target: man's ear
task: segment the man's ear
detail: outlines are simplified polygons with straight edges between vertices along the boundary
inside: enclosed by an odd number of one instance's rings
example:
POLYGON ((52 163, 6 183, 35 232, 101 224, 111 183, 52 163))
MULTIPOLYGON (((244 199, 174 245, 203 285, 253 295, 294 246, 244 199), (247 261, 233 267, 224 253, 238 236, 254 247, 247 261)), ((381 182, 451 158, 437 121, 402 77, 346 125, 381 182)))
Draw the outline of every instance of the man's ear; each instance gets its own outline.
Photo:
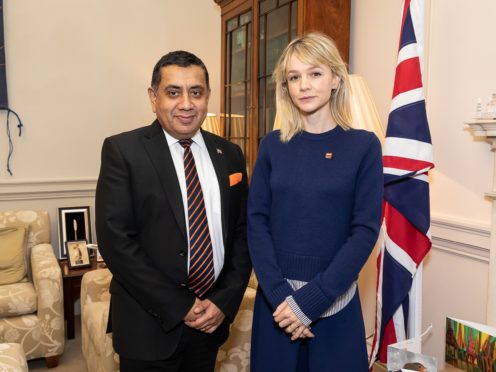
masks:
POLYGON ((154 90, 152 89, 154 88, 149 87, 148 90, 148 95, 150 100, 152 111, 152 112, 156 113, 156 102, 157 98, 154 90))

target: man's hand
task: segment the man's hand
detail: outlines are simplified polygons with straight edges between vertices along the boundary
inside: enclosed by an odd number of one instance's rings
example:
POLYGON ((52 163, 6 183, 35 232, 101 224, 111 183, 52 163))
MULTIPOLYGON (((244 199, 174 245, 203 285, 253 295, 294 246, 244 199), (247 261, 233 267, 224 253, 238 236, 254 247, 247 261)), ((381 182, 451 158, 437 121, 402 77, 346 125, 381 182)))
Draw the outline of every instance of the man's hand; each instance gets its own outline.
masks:
POLYGON ((189 311, 184 318, 185 323, 186 322, 191 322, 195 320, 202 314, 203 310, 202 309, 201 302, 202 301, 195 297, 195 301, 192 307, 189 311))
POLYGON ((299 338, 315 338, 314 334, 310 330, 310 328, 301 323, 292 310, 286 300, 277 307, 275 312, 273 313, 274 319, 280 327, 284 329, 286 333, 291 334, 291 340, 293 341, 299 338))
POLYGON ((224 313, 217 307, 214 303, 207 299, 201 301, 197 299, 195 302, 195 304, 192 309, 195 316, 192 320, 187 319, 189 312, 185 320, 185 324, 190 327, 201 331, 207 333, 213 333, 223 321, 225 317, 224 313), (199 301, 198 305, 196 301, 199 301))

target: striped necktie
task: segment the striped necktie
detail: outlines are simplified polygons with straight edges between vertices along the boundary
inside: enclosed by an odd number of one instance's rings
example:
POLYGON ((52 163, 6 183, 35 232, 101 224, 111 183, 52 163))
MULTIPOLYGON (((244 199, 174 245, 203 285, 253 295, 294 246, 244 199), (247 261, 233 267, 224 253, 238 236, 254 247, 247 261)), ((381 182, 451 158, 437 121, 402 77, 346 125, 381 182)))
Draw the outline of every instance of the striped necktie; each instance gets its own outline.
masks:
POLYGON ((191 149, 192 139, 183 139, 178 141, 184 149, 184 167, 186 182, 188 206, 189 235, 190 247, 189 287, 198 297, 202 297, 210 288, 213 284, 215 279, 212 244, 208 224, 204 200, 195 162, 191 149))

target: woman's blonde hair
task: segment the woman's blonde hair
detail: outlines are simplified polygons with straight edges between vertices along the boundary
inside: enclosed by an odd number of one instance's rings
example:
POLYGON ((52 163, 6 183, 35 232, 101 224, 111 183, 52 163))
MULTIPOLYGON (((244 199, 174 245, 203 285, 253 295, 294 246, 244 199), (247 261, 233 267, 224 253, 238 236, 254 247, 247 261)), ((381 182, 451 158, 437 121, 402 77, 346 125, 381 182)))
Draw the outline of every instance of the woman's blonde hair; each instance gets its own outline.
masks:
POLYGON ((331 69, 332 73, 340 78, 337 88, 333 90, 330 101, 331 114, 336 123, 344 129, 349 129, 352 121, 350 105, 349 101, 350 87, 348 76, 347 67, 340 54, 333 40, 324 34, 312 32, 292 40, 283 51, 275 67, 272 77, 276 84, 276 108, 281 120, 281 130, 280 137, 282 142, 288 142, 294 135, 303 131, 303 123, 300 112, 292 101, 287 88, 287 68, 291 57, 295 56, 302 62, 308 64, 326 66, 331 69))

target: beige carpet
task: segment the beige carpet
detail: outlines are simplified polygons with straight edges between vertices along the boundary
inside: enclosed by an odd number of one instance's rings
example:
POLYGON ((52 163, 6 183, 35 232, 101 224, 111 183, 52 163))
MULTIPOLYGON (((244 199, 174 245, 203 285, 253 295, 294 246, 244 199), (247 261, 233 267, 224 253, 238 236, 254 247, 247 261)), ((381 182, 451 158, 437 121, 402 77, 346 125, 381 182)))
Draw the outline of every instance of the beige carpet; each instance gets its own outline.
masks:
POLYGON ((40 359, 28 361, 29 372, 30 371, 71 372, 87 372, 86 366, 82 355, 81 346, 80 317, 76 315, 75 324, 76 322, 75 339, 69 340, 66 339, 65 344, 64 354, 60 357, 58 366, 50 369, 47 368, 44 359, 40 359))

